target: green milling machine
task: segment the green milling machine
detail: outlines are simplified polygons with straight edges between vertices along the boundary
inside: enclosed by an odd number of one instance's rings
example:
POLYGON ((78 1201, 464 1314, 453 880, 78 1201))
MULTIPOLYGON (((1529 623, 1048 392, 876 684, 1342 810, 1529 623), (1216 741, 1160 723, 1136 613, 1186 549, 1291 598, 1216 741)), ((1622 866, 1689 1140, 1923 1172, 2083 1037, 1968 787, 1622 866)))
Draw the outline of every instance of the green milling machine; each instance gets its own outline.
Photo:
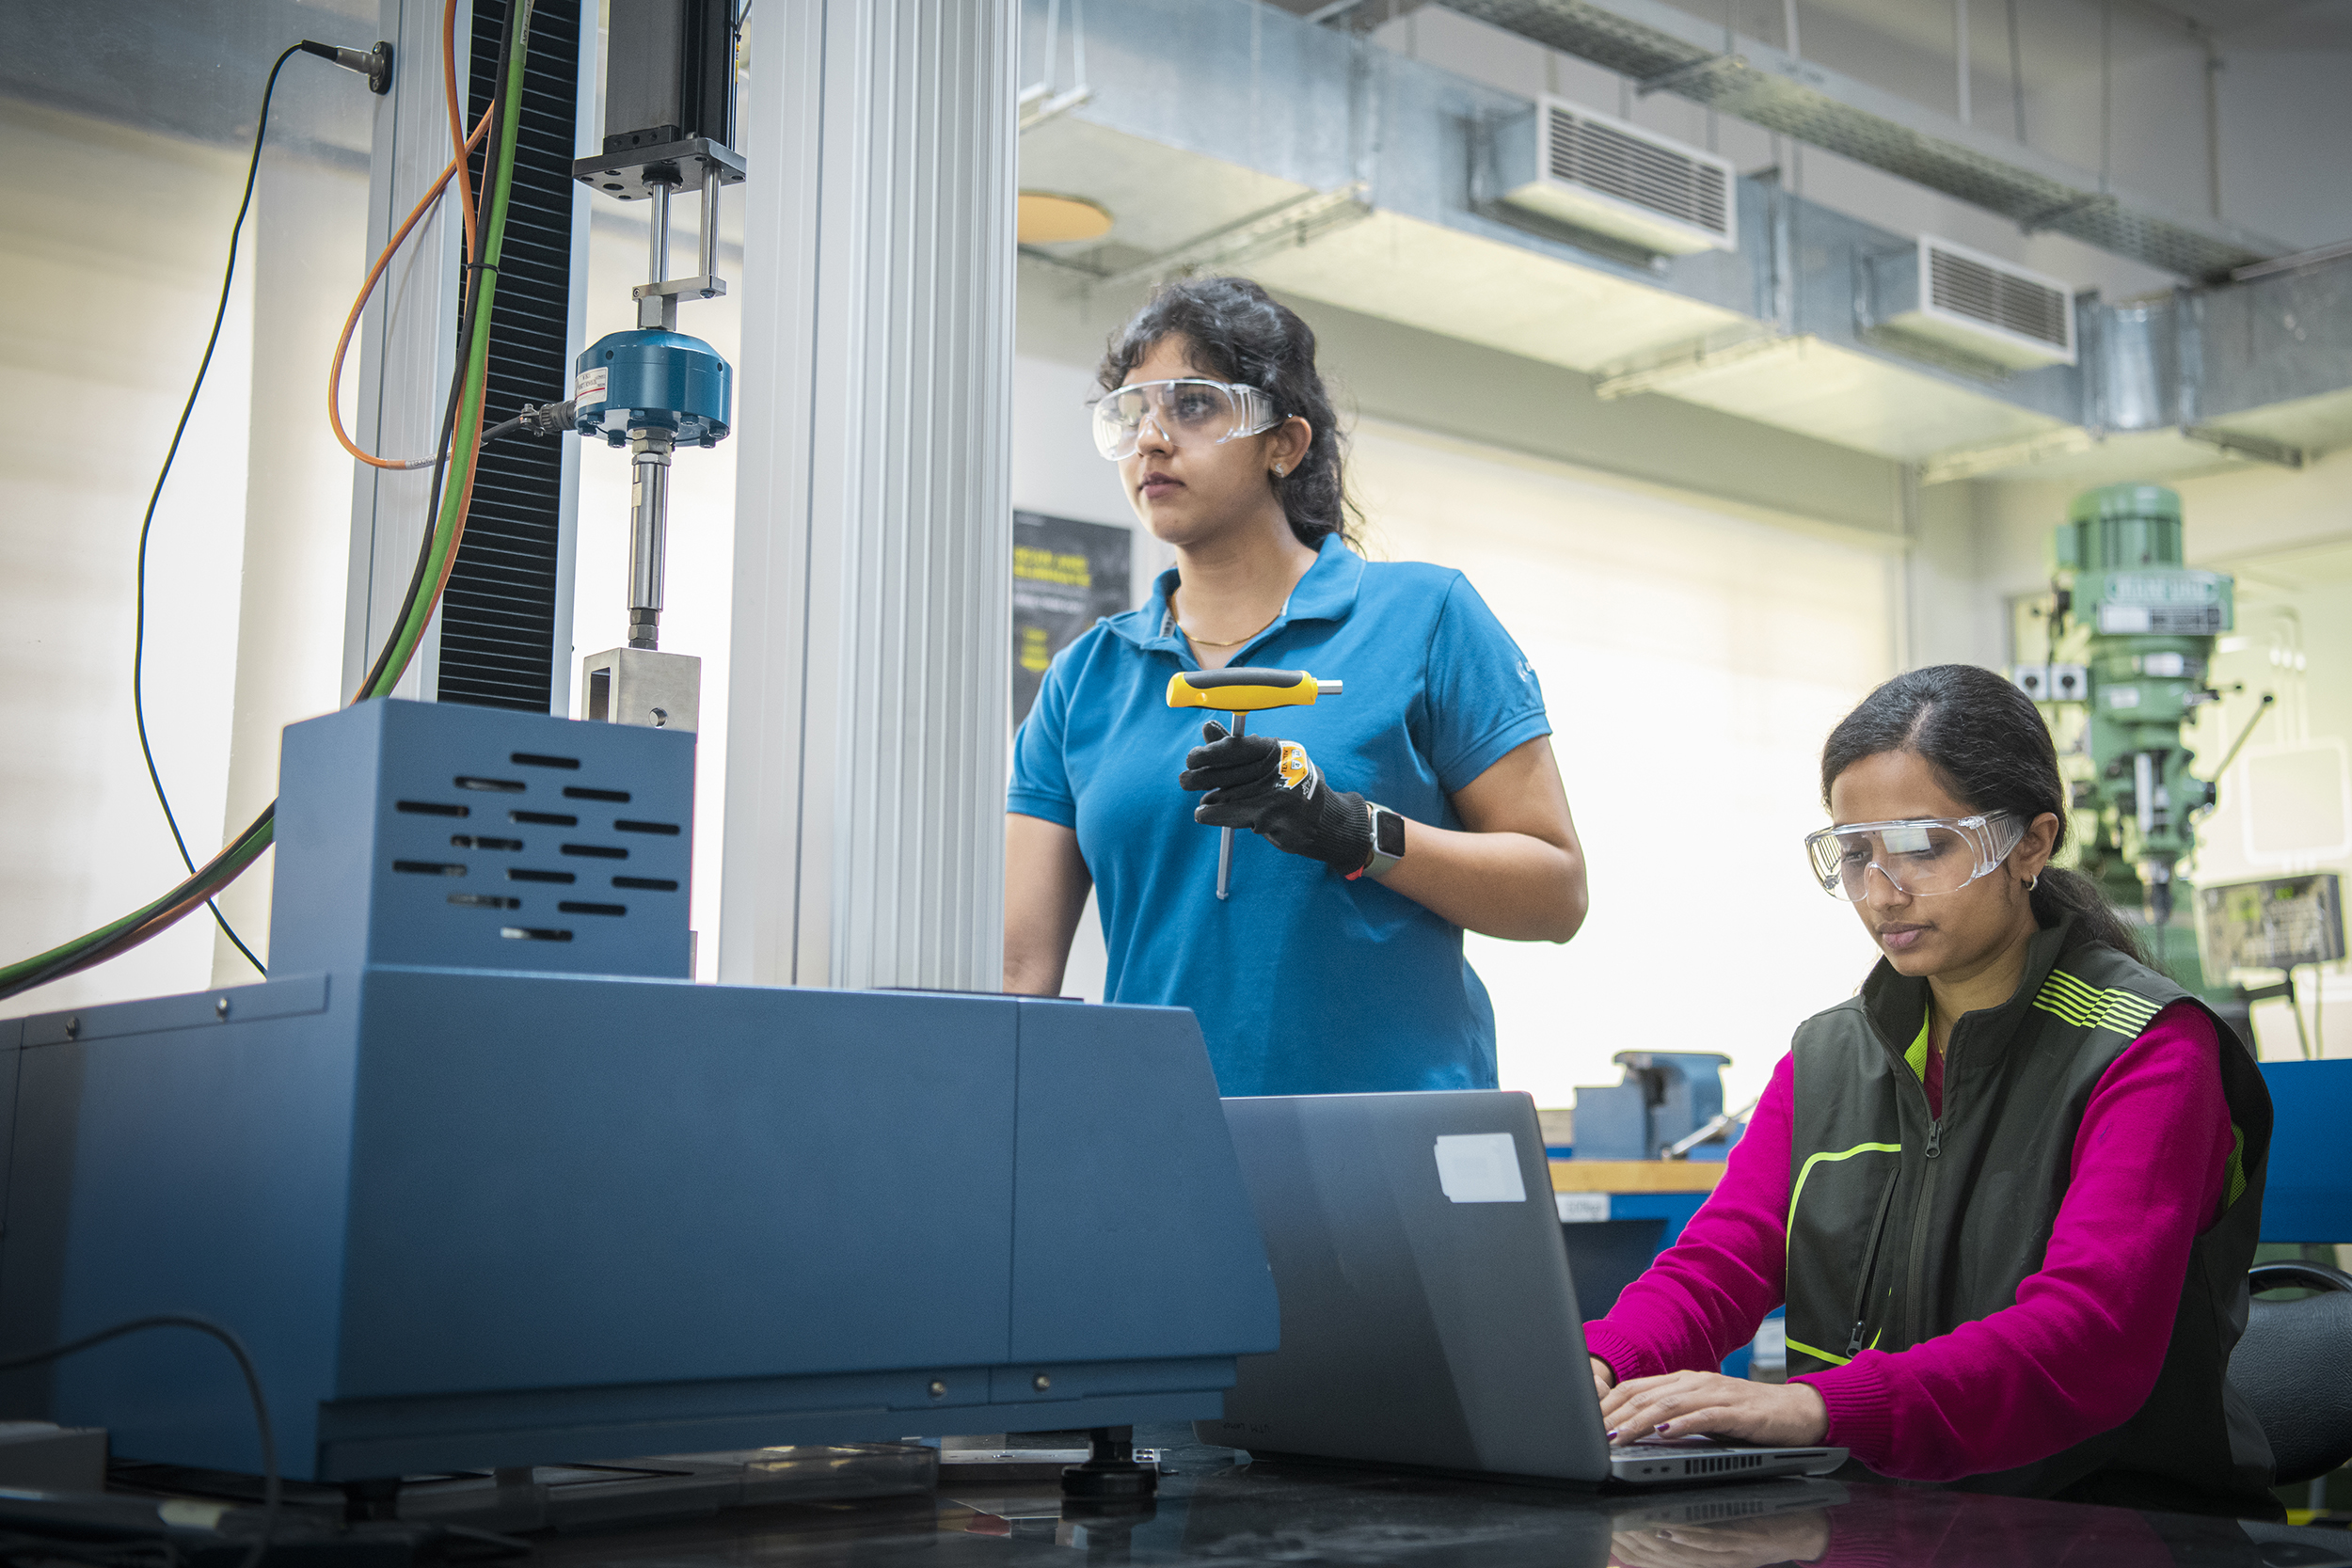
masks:
POLYGON ((2046 618, 2048 663, 2017 665, 2010 675, 2038 703, 2058 744, 2061 769, 2070 782, 2074 864, 2098 882, 2121 911, 2143 923, 2148 947, 2175 979, 2219 1006, 2245 1003, 2224 975, 2208 984, 2201 964, 2192 900, 2180 868, 2195 852, 2197 821, 2216 801, 2216 784, 2191 774, 2192 753, 2183 732, 2218 694, 2208 682, 2216 642, 2234 626, 2233 578, 2185 564, 2180 497, 2162 485, 2130 483, 2106 486, 2078 495, 2052 539, 2053 592, 2039 611, 2046 618))

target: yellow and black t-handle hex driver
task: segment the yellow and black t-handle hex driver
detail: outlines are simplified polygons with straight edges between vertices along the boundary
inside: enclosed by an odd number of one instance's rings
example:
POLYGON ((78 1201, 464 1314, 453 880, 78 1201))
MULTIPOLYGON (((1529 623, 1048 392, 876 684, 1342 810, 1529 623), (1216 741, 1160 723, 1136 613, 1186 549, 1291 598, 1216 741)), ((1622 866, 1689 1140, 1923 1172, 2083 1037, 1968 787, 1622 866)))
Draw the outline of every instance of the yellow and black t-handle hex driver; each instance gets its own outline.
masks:
MULTIPOLYGON (((1228 711, 1232 718, 1231 734, 1245 735, 1248 713, 1314 704, 1321 698, 1342 696, 1342 680, 1320 680, 1306 671, 1231 666, 1221 670, 1180 672, 1171 676, 1166 696, 1171 708, 1203 708, 1228 711)), ((1234 829, 1221 829, 1216 895, 1218 900, 1228 899, 1234 829)))

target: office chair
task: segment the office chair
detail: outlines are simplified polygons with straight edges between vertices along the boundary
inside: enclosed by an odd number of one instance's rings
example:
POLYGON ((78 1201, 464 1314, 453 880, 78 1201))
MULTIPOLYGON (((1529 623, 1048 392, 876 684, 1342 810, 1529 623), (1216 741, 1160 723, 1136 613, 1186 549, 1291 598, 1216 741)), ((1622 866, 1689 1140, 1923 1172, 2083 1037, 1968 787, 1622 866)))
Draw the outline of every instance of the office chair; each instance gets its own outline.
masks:
POLYGON ((2278 1485, 2312 1481, 2352 1461, 2352 1274, 2301 1260, 2262 1263, 2249 1271, 2249 1287, 2253 1293, 2247 1328, 2229 1363, 2229 1378, 2253 1406, 2273 1450, 2278 1485), (2295 1300, 2265 1300, 2258 1292, 2289 1288, 2308 1288, 2319 1293, 2295 1300))

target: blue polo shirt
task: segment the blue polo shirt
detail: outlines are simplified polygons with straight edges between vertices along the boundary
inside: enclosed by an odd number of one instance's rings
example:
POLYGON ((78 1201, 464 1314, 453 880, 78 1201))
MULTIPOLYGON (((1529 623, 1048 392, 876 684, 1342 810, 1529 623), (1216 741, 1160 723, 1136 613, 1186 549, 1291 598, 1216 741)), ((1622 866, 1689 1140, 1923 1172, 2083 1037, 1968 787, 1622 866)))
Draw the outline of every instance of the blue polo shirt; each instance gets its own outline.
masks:
MULTIPOLYGON (((1489 1088, 1497 1086, 1494 1015, 1484 987, 1464 958, 1461 928, 1368 877, 1350 881, 1320 862, 1283 853, 1251 832, 1236 832, 1229 902, 1215 898, 1219 832, 1191 819, 1200 797, 1178 787, 1185 755, 1211 714, 1166 706, 1168 676, 1199 668, 1168 609, 1179 573, 1168 571, 1144 608, 1099 623, 1056 657, 1017 737, 1008 810, 1073 828, 1095 886, 1108 953, 1106 1001, 1190 1007, 1197 1015, 1225 1096, 1489 1088)), ((1538 684, 1522 653, 1460 572, 1419 563, 1369 563, 1331 535, 1273 624, 1235 653, 1232 664, 1296 668, 1345 682, 1343 697, 1251 716, 1251 732, 1300 742, 1338 788, 1359 792, 1421 823, 1460 829, 1449 798, 1518 746, 1550 732, 1538 684)))

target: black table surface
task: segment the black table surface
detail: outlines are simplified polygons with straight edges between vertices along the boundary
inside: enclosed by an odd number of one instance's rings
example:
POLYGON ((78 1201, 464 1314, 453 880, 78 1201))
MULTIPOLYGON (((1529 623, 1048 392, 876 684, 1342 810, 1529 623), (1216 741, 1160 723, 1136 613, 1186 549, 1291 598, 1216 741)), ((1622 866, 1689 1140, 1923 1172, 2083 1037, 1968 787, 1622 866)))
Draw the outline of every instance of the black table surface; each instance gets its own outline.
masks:
POLYGON ((924 1564, 936 1568, 1073 1568, 1078 1564, 1473 1564, 1510 1568, 1755 1568, 1791 1561, 1828 1568, 2058 1564, 2070 1568, 2352 1568, 2352 1532, 1956 1493, 1936 1489, 1793 1480, 1630 1496, 1276 1462, 1190 1443, 1188 1430, 1139 1428, 1137 1444, 1165 1444, 1159 1497, 1146 1513, 1065 1515, 1054 1487, 946 1482, 938 1497, 743 1509, 685 1523, 538 1537, 533 1561, 548 1568, 749 1568, 806 1563, 924 1564))

